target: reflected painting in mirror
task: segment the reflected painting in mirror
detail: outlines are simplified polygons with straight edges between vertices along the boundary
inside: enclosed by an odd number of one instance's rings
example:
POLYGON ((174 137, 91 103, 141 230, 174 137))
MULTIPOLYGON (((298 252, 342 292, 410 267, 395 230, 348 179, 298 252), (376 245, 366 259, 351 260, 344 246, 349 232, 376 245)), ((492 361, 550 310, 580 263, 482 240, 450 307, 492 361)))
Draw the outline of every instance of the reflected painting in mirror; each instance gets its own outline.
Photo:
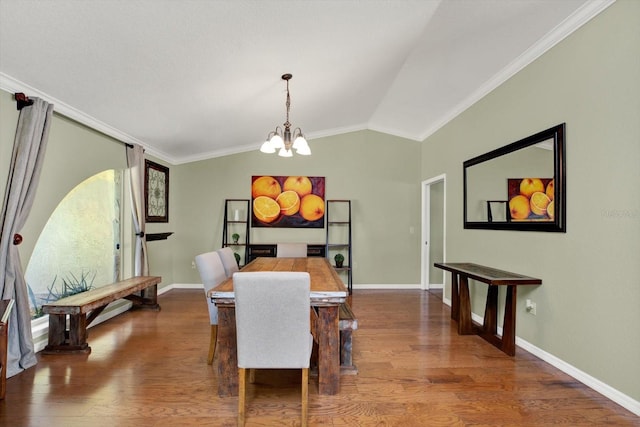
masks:
POLYGON ((463 162, 464 203, 464 229, 494 229, 562 232, 566 231, 565 127, 564 123, 463 162))

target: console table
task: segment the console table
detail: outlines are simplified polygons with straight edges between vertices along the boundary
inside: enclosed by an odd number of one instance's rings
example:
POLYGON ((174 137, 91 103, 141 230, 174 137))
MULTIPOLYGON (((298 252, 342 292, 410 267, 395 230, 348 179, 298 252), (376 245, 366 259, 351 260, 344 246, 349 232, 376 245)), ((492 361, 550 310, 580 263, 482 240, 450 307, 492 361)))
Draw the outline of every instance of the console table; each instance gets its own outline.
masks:
POLYGON ((543 282, 539 279, 471 263, 434 263, 434 266, 452 273, 451 318, 458 323, 458 334, 463 335, 477 334, 510 356, 515 355, 516 303, 517 285, 539 285, 543 282), (473 324, 471 313, 471 307, 468 280, 471 279, 488 284, 484 321, 482 325, 473 324), (497 335, 498 286, 507 286, 502 338, 497 335))

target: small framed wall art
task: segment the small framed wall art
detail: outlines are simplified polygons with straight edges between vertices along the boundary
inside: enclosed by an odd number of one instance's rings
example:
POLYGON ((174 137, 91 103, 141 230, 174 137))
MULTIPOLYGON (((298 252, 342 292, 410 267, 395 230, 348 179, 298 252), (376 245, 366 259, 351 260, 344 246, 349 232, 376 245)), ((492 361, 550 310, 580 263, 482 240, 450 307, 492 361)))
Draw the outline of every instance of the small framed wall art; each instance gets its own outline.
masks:
POLYGON ((145 222, 169 222, 169 168, 146 159, 145 161, 145 179, 144 186, 146 211, 145 209, 145 222))

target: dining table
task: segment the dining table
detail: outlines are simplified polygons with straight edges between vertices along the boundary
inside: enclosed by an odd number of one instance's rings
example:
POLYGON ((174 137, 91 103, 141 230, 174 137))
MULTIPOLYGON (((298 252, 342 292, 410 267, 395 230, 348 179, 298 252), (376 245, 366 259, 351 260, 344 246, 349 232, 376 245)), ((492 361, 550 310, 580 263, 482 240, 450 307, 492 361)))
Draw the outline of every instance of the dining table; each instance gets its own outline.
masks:
MULTIPOLYGON (((243 267, 240 272, 308 272, 310 276, 310 327, 317 345, 317 359, 318 393, 324 395, 336 395, 340 390, 340 355, 339 306, 346 301, 348 294, 347 289, 327 258, 321 257, 293 258, 258 257, 243 267)), ((235 307, 235 299, 232 276, 209 291, 209 296, 218 309, 217 362, 218 384, 218 395, 222 397, 227 396, 236 396, 238 392, 238 376, 235 307)))

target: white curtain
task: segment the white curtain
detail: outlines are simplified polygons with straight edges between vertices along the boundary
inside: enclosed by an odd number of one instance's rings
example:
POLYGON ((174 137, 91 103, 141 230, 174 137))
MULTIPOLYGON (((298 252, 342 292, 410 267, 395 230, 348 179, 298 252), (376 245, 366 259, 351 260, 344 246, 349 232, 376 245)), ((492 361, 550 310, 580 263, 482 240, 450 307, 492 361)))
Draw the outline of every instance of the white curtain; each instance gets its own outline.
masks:
POLYGON ((144 185, 144 149, 138 144, 127 145, 127 163, 130 174, 132 211, 132 216, 136 235, 135 256, 134 254, 135 266, 135 276, 145 276, 149 274, 149 269, 147 255, 146 240, 144 236, 145 230, 145 214, 144 185))
POLYGON ((31 316, 29 307, 27 286, 24 277, 17 245, 21 242, 22 238, 18 234, 26 222, 34 200, 44 158, 54 105, 33 97, 34 104, 21 108, 14 143, 12 158, 6 189, 1 218, 2 224, 0 239, 0 288, 2 299, 15 299, 15 306, 9 321, 8 349, 6 373, 8 378, 37 364, 31 331, 31 316))

